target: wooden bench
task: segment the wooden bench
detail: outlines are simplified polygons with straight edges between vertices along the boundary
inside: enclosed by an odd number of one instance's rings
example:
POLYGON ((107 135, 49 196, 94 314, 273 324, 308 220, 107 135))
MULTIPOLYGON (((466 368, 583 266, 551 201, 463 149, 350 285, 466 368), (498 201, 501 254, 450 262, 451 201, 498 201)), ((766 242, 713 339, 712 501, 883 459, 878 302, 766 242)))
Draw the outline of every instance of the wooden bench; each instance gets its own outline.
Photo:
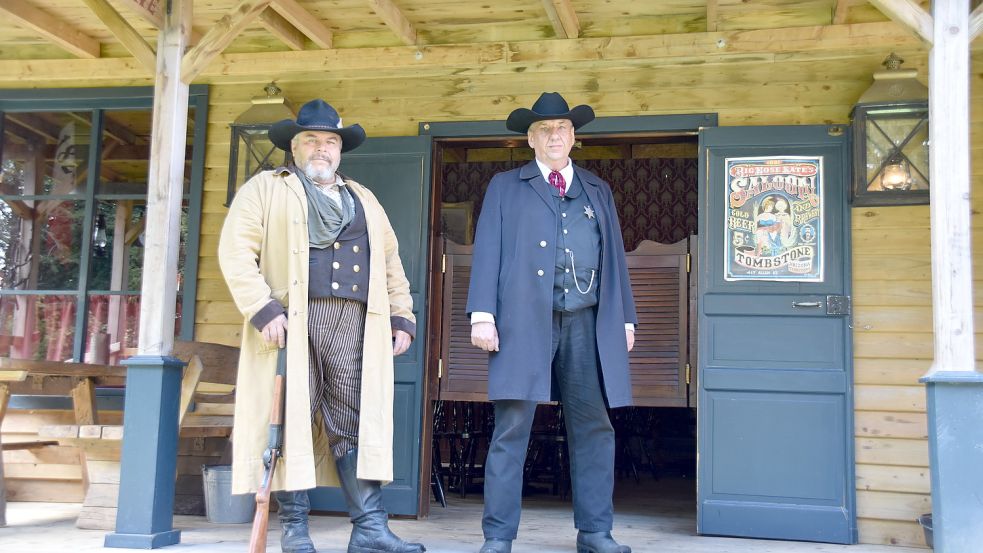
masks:
MULTIPOLYGON (((232 411, 239 348, 216 344, 197 342, 176 342, 172 355, 187 363, 182 380, 179 412, 180 438, 175 511, 184 514, 203 514, 201 465, 222 461, 228 455, 227 446, 233 423, 232 411)), ((44 426, 38 433, 43 439, 80 447, 82 454, 85 495, 76 526, 80 528, 112 530, 115 526, 119 489, 120 457, 123 435, 123 425, 77 424, 44 426)))
MULTIPOLYGON (((97 386, 121 385, 125 377, 125 367, 121 367, 5 358, 0 358, 0 425, 6 417, 10 396, 14 394, 39 395, 71 395, 73 402, 74 419, 77 424, 94 424, 97 420, 95 390, 97 386)), ((6 444, 0 440, 0 451, 38 450, 59 446, 58 441, 51 439, 20 439, 6 444)), ((6 498, 7 492, 4 477, 4 461, 0 456, 0 526, 5 525, 6 498)))

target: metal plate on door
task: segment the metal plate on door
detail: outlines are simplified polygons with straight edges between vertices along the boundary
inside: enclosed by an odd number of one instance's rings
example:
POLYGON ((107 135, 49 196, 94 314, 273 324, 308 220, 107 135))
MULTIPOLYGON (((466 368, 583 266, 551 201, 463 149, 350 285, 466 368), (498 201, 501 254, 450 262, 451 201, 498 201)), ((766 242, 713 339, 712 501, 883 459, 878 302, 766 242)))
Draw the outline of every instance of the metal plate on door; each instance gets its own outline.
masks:
POLYGON ((828 295, 826 299, 827 315, 850 315, 851 311, 851 300, 850 296, 840 295, 828 295))

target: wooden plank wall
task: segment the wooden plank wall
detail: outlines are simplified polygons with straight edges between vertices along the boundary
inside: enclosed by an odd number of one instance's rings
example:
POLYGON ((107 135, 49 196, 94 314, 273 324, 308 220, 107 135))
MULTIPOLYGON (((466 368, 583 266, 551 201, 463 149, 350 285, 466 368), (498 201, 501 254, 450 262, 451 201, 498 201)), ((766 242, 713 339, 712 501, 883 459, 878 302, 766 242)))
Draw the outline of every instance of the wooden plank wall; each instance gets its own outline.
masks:
MULTIPOLYGON (((926 393, 918 379, 928 371, 933 355, 929 206, 857 208, 853 209, 854 320, 857 484, 857 497, 862 542, 910 545, 924 545, 921 529, 912 522, 918 515, 931 511, 927 436, 926 393)), ((971 172, 973 183, 974 304, 977 315, 976 360, 983 359, 983 335, 978 314, 983 313, 983 229, 979 217, 983 199, 983 55, 974 54, 971 82, 971 172)))
MULTIPOLYGON (((783 60, 665 69, 583 69, 551 74, 503 74, 436 77, 409 82, 402 78, 387 78, 383 70, 345 80, 278 80, 287 97, 298 104, 320 95, 337 107, 348 124, 360 122, 371 136, 415 135, 420 121, 503 119, 515 107, 531 105, 543 87, 562 91, 572 103, 591 103, 600 116, 717 112, 722 126, 749 125, 847 123, 852 104, 868 86, 886 52, 846 59, 839 55, 814 54, 805 60, 783 60), (856 79, 858 65, 865 67, 863 80, 856 79)), ((855 333, 857 493, 861 542, 924 546, 916 516, 930 510, 924 389, 917 380, 928 369, 932 355, 931 302, 928 207, 857 208, 853 210, 855 333)), ((229 123, 249 107, 249 98, 260 93, 264 81, 214 86, 211 95, 196 339, 237 345, 241 320, 222 282, 215 256, 218 234, 225 215, 229 123)), ((974 52, 972 73, 972 148, 976 214, 980 210, 983 187, 983 79, 983 53, 974 52)), ((925 54, 902 52, 907 67, 917 68, 924 81, 927 71, 925 54)), ((981 228, 975 216, 976 260, 983 259, 981 228)), ((983 282, 976 276, 976 305, 983 308, 983 282)), ((978 260, 975 274, 983 274, 978 260)))

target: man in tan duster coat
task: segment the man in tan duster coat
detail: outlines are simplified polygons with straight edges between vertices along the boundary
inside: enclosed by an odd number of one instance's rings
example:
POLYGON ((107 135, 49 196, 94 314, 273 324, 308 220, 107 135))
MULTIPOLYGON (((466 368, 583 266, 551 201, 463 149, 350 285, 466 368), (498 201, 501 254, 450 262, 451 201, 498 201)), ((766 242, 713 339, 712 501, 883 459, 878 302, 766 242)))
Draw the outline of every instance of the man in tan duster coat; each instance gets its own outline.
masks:
POLYGON ((256 491, 264 470, 262 455, 266 447, 277 349, 287 346, 285 435, 281 461, 272 484, 280 509, 282 551, 289 553, 315 553, 306 524, 310 505, 306 489, 341 484, 354 523, 348 553, 420 553, 426 549, 420 544, 404 542, 389 531, 380 485, 393 479, 393 356, 407 351, 416 329, 409 286, 400 261, 396 237, 383 208, 370 190, 336 173, 341 154, 360 145, 366 136, 360 125, 344 127, 335 109, 320 99, 304 104, 296 119, 277 122, 270 130, 270 139, 278 148, 291 151, 295 163, 256 175, 241 187, 230 207, 219 241, 219 262, 234 301, 245 318, 238 375, 233 436, 233 493, 256 491))

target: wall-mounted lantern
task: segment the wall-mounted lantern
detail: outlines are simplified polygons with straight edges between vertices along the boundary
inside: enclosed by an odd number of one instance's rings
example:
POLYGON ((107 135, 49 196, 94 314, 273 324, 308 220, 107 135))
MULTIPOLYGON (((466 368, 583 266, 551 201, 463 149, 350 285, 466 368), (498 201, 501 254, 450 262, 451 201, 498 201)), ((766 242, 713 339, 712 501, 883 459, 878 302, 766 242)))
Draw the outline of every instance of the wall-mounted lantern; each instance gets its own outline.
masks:
POLYGON ((264 87, 266 95, 251 98, 252 106, 231 124, 229 175, 226 206, 230 205, 238 187, 260 171, 271 170, 286 163, 289 154, 275 147, 268 137, 268 132, 272 124, 284 119, 295 119, 295 113, 289 102, 283 97, 282 92, 273 82, 264 87))
POLYGON ((874 84, 860 97, 852 112, 854 179, 852 193, 852 204, 860 206, 929 204, 930 183, 929 178, 929 137, 928 88, 916 79, 917 71, 899 69, 904 60, 892 53, 883 63, 887 70, 874 73, 874 84))

